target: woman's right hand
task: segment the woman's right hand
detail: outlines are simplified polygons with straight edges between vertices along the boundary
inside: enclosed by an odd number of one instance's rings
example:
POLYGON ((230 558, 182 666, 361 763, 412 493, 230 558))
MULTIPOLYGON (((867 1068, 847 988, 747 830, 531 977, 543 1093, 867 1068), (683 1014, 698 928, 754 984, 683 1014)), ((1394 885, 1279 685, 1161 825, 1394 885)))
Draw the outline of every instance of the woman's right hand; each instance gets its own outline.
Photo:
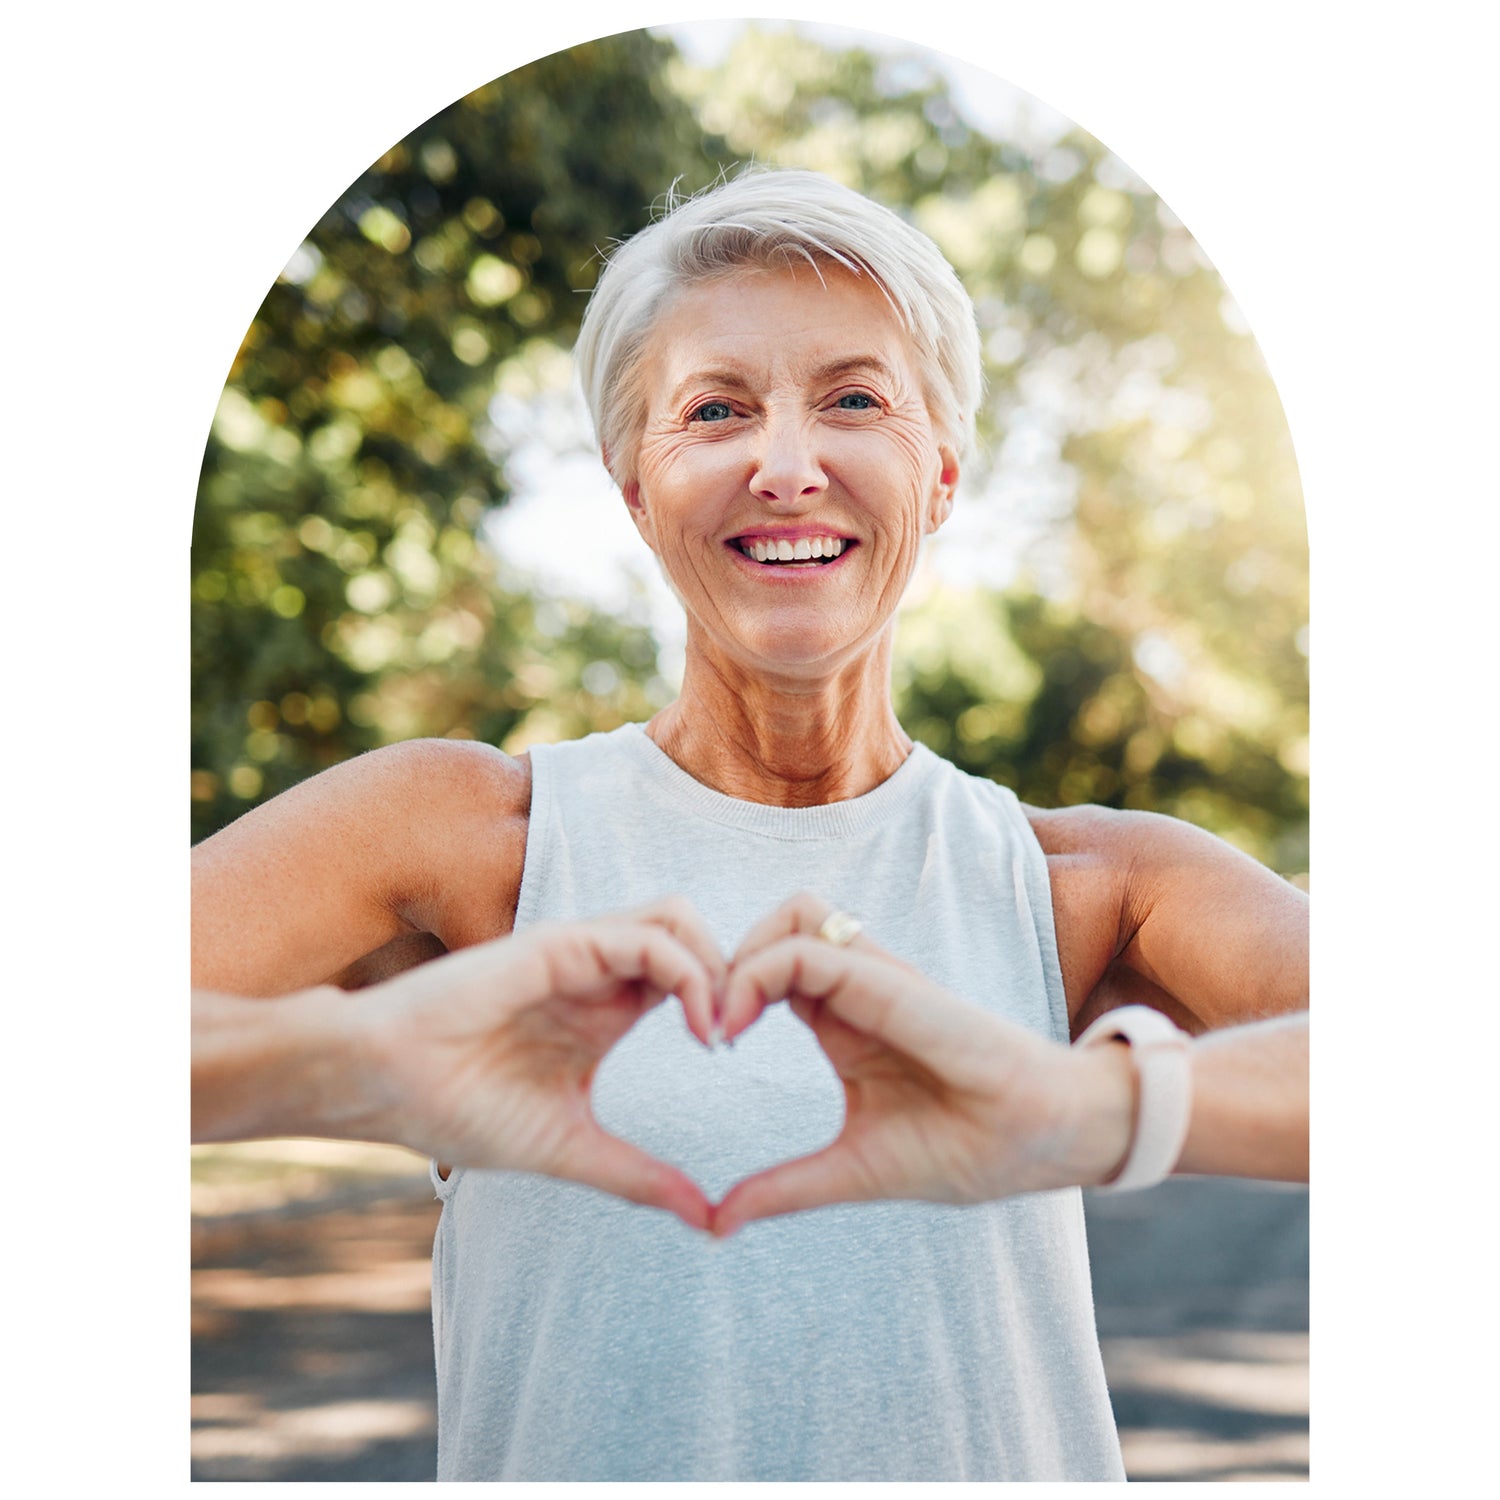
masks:
POLYGON ((632 912, 565 924, 544 924, 437 959, 351 997, 372 1069, 388 1091, 377 1134, 413 1147, 444 1163, 544 1173, 584 1183, 632 1201, 668 1210, 696 1228, 707 1228, 712 1210, 700 1190, 685 1174, 602 1129, 593 1115, 589 1093, 599 1062, 643 1014, 673 994, 679 996, 689 1030, 707 1047, 716 1037, 715 995, 726 979, 725 963, 690 903, 674 897, 632 912))
POLYGON ((644 1013, 675 993, 691 1031, 705 1045, 713 1045, 726 966, 710 934, 686 899, 670 898, 636 910, 566 924, 543 924, 442 957, 351 994, 326 986, 271 999, 243 999, 202 990, 194 995, 194 1139, 202 1141, 300 1134, 395 1142, 455 1165, 542 1173, 573 1180, 639 1203, 666 1209, 697 1229, 709 1226, 711 1206, 688 1176, 605 1131, 593 1116, 589 1090, 601 1059, 644 1013))

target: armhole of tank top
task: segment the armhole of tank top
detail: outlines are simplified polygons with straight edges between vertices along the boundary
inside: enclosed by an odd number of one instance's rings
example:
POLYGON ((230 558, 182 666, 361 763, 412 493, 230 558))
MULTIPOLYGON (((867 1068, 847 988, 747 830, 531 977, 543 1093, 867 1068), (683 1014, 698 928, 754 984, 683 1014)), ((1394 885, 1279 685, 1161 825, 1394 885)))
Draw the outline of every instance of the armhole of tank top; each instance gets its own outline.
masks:
MULTIPOLYGON (((529 924, 536 903, 535 891, 539 878, 540 861, 533 859, 533 853, 541 849, 551 815, 551 745, 538 745, 530 748, 531 792, 521 886, 519 890, 512 932, 529 924)), ((446 1204, 451 1200, 468 1169, 460 1166, 451 1167, 446 1179, 439 1174, 437 1160, 429 1160, 429 1178, 438 1200, 446 1204)))
POLYGON ((439 1175, 437 1160, 429 1160, 429 1177, 437 1199, 446 1204, 452 1197, 466 1169, 461 1167, 451 1167, 446 1180, 439 1175))
POLYGON ((517 931, 532 923, 541 904, 538 888, 545 877, 545 861, 542 853, 550 836, 553 811, 553 758, 558 746, 540 744, 530 747, 531 789, 521 884, 518 893, 512 931, 517 931))
POLYGON ((999 799, 1025 853, 1024 887, 1018 886, 1015 897, 1028 911, 1036 938, 1047 993, 1048 1007, 1054 1029, 1054 1039, 1065 1045, 1070 1044, 1070 1024, 1061 968, 1046 856, 1015 791, 996 783, 991 783, 1000 795, 999 799))
POLYGON ((445 1209, 434 1234, 430 1270, 430 1303, 435 1365, 441 1379, 444 1345, 444 1308, 448 1300, 445 1270, 445 1244, 449 1236, 445 1209))

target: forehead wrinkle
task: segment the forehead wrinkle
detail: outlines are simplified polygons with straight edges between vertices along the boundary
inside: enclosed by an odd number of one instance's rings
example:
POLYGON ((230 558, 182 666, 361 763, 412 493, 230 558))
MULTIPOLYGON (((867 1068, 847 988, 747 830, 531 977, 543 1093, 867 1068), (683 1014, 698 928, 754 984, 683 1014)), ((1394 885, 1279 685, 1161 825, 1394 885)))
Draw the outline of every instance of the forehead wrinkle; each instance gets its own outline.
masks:
POLYGON ((745 299, 718 306, 725 284, 733 285, 733 277, 686 288, 665 307, 643 355, 658 402, 671 408, 713 384, 748 392, 787 379, 806 385, 865 369, 902 392, 921 380, 915 349, 884 299, 871 302, 872 289, 863 281, 847 284, 837 276, 788 298, 776 297, 769 308, 749 308, 763 286, 787 285, 800 279, 789 270, 748 272, 745 299), (844 325, 849 294, 856 300, 851 310, 856 320, 872 314, 878 323, 857 331, 844 325), (775 338, 769 338, 768 319, 775 324, 775 338), (712 299, 706 307, 700 304, 704 294, 712 299))

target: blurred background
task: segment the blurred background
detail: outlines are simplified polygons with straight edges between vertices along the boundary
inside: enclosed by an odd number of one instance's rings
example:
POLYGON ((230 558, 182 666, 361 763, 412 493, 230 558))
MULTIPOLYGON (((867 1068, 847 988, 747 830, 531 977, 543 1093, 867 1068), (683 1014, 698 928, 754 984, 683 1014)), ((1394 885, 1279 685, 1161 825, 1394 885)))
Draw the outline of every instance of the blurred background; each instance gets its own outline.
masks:
MULTIPOLYGON (((825 171, 907 215, 938 242, 977 301, 987 367, 980 436, 952 521, 929 545, 898 629, 895 696, 904 726, 938 753, 1044 807, 1084 802, 1165 811, 1213 830, 1305 888, 1308 880, 1307 553, 1296 465, 1277 395, 1238 308, 1187 230, 1124 162, 1040 102, 955 60, 873 35, 782 23, 718 22, 627 33, 556 54, 486 85, 421 125, 348 186, 290 255, 236 353, 205 452, 192 547, 192 835, 196 841, 306 776, 366 749, 419 735, 476 738, 511 751, 648 717, 673 696, 681 662, 681 618, 595 456, 568 354, 605 249, 647 223, 670 183, 691 192, 751 159, 825 171)), ((194 1150, 195 1478, 431 1478, 431 1380, 425 1261, 435 1214, 421 1165, 404 1153, 330 1143, 277 1142, 194 1150)), ((1133 1477, 1306 1477, 1306 1192, 1176 1181, 1148 1194, 1090 1204, 1106 1356, 1133 1477)))

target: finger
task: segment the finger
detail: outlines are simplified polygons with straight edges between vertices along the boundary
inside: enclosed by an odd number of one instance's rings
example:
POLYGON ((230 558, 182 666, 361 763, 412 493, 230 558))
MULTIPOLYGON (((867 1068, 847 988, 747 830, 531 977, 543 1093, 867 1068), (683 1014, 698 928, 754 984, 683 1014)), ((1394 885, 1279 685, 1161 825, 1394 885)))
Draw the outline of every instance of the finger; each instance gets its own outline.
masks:
MULTIPOLYGON (((731 969, 765 948, 789 936, 819 936, 824 924, 837 908, 812 892, 798 892, 755 925, 741 942, 731 961, 731 969)), ((891 958, 898 963, 902 961, 887 953, 868 933, 861 931, 842 946, 891 958)))
MULTIPOLYGON (((701 916, 686 896, 674 895, 619 914, 619 918, 633 922, 650 922, 665 929, 696 956, 708 974, 712 991, 718 996, 727 980, 728 966, 717 942, 701 916)), ((614 920, 612 913, 600 920, 614 920)))
POLYGON ((725 1036, 737 1036, 766 1006, 785 998, 821 1001, 843 1022, 919 1061, 934 1063, 972 1046, 976 1029, 994 1020, 978 1007, 953 996, 908 966, 880 952, 862 952, 803 936, 791 936, 774 943, 733 969, 725 1000, 725 1036))
POLYGON ((856 1159, 842 1141, 836 1141, 822 1150, 772 1167, 739 1182, 713 1210, 710 1228, 715 1237, 726 1238, 749 1221, 777 1216, 841 1202, 862 1201, 880 1196, 874 1187, 863 1180, 856 1159))
POLYGON ((693 1228, 707 1231, 712 1219, 712 1206, 697 1185, 682 1172, 598 1127, 589 1130, 573 1153, 555 1168, 555 1173, 635 1203, 669 1211, 693 1228))
POLYGON ((782 936, 742 958, 737 956, 732 967, 723 1005, 723 1025, 726 1038, 733 1039, 751 1025, 766 1008, 784 999, 807 999, 822 1002, 834 987, 844 981, 848 960, 855 955, 822 940, 795 933, 782 936), (811 955, 814 961, 810 966, 799 961, 799 955, 811 955))
POLYGON ((870 1056, 872 1047, 890 1050, 884 1043, 844 1021, 822 1002, 795 998, 788 1001, 788 1007, 813 1035, 828 1061, 841 1079, 847 1079, 851 1070, 870 1056))
POLYGON ((556 973, 558 992, 582 996, 605 979, 639 982, 656 992, 644 1008, 649 1008, 669 993, 678 996, 689 1028, 704 1045, 712 1045, 715 1021, 710 977, 698 957, 661 926, 648 921, 596 920, 559 929, 568 940, 558 948, 556 973))
POLYGON ((802 891, 790 897, 752 927, 742 940, 731 960, 731 967, 739 964, 771 944, 789 936, 800 934, 815 935, 835 908, 826 900, 812 892, 802 891))

